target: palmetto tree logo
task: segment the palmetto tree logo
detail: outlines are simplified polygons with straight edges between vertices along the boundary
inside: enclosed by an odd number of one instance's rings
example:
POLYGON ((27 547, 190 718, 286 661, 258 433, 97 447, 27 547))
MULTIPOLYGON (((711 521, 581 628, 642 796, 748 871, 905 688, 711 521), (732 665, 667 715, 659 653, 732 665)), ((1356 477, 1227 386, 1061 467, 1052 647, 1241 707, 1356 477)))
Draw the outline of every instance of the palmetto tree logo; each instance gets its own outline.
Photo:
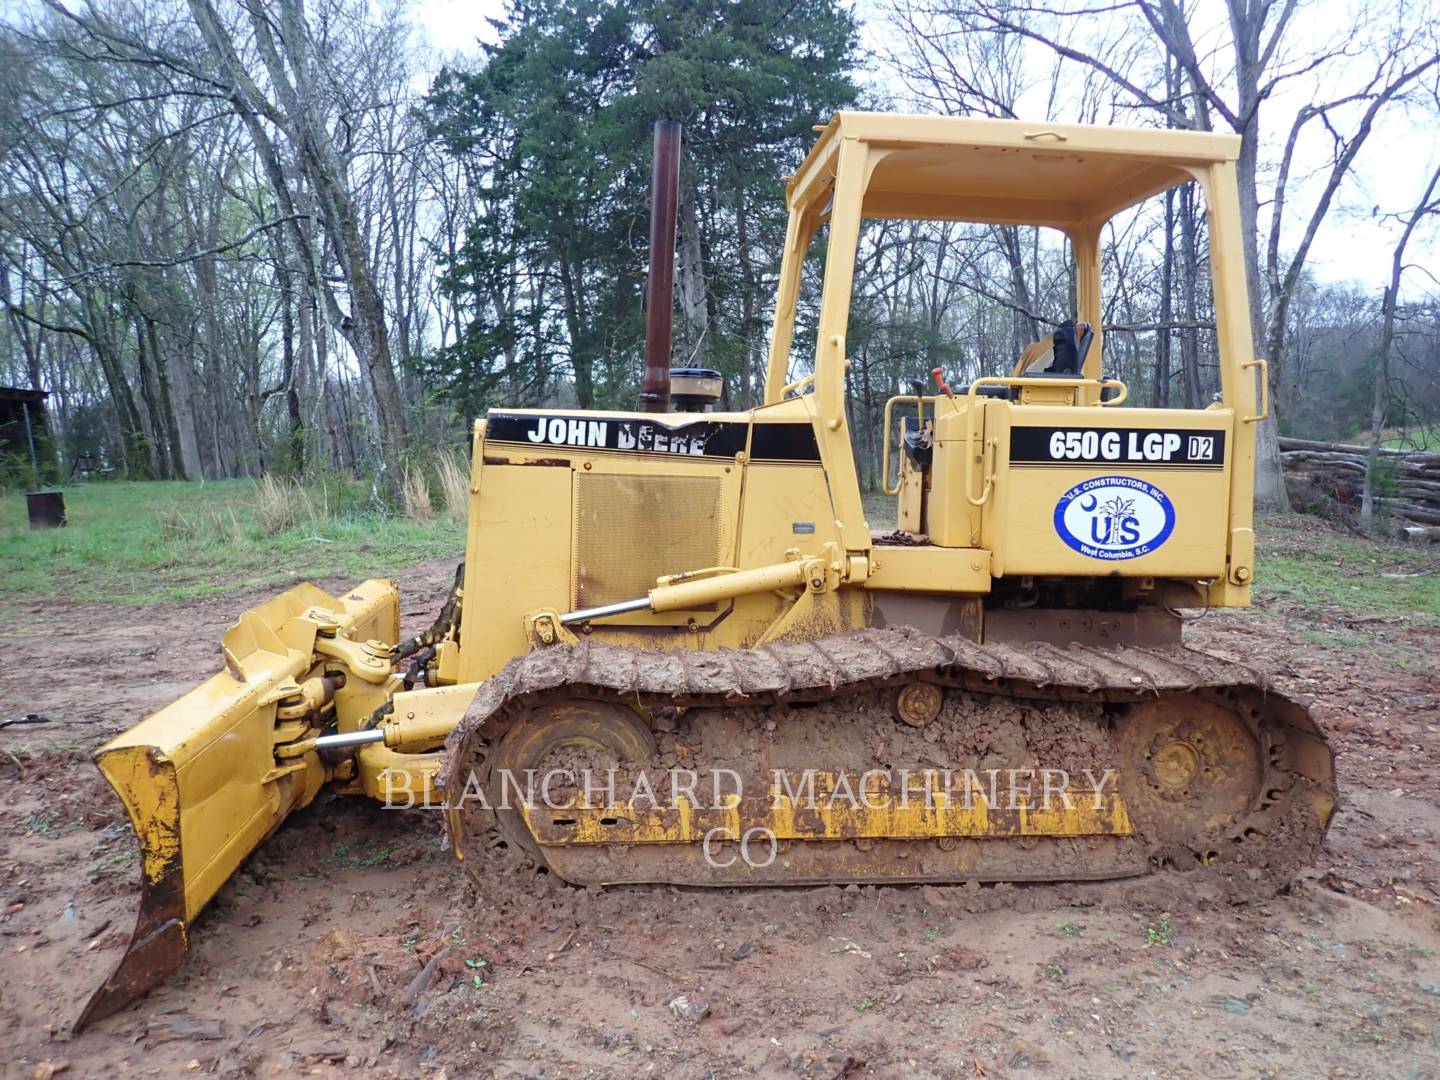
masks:
POLYGON ((1122 523, 1128 518, 1133 518, 1134 500, 1114 495, 1099 506, 1102 513, 1098 520, 1103 523, 1104 539, 1097 538, 1097 542, 1107 544, 1117 544, 1121 542, 1120 532, 1122 523))
POLYGON ((1135 500, 1116 493, 1101 503, 1096 495, 1089 495, 1080 505, 1090 516, 1090 527, 1091 541, 1098 545, 1114 546, 1132 543, 1138 536, 1138 519, 1134 512, 1135 500))

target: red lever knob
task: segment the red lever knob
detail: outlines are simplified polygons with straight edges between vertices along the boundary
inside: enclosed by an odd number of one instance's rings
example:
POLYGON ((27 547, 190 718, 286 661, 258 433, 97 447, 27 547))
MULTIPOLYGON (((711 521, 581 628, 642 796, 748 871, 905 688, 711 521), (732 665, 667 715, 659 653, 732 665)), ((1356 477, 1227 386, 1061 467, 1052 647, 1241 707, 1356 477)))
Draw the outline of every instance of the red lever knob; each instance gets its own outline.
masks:
POLYGON ((953 398, 953 391, 943 377, 943 369, 939 367, 932 369, 931 374, 938 388, 949 398, 953 398))

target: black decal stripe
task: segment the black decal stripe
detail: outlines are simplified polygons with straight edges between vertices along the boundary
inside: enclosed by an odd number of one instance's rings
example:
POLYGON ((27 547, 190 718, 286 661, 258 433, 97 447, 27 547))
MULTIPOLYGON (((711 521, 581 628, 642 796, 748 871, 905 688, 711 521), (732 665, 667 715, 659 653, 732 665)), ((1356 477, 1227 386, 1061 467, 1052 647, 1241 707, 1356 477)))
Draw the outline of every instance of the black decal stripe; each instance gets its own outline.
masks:
POLYGON ((1010 464, 1014 467, 1046 466, 1051 467, 1094 468, 1126 467, 1133 469, 1156 468, 1221 469, 1226 459, 1227 433, 1225 429, 1106 427, 1077 424, 1061 426, 1014 426, 1010 434, 1010 464), (1098 441, 1114 435, 1118 453, 1114 456, 1071 457, 1051 454, 1051 439, 1058 433, 1065 435, 1095 435, 1098 441), (1178 436, 1180 442, 1169 459, 1155 460, 1130 452, 1131 437, 1138 440, 1158 436, 1178 436), (1211 453, 1204 456, 1190 457, 1194 439, 1209 440, 1211 453))
POLYGON ((487 416, 486 443, 506 443, 533 449, 544 448, 588 452, 613 451, 683 457, 732 457, 745 449, 749 434, 751 461, 816 463, 822 460, 813 427, 809 422, 748 424, 741 421, 720 421, 704 419, 704 414, 674 424, 631 417, 619 417, 596 413, 562 413, 527 415, 492 412, 487 416), (565 425, 562 437, 552 441, 549 428, 553 420, 565 425), (576 427, 577 441, 569 441, 572 422, 576 427), (603 443, 594 440, 600 429, 603 425, 603 443))
POLYGON ((701 414, 672 424, 646 418, 620 417, 596 413, 518 415, 492 411, 487 418, 485 441, 509 443, 531 448, 563 449, 582 452, 614 451, 680 457, 731 457, 744 450, 749 426, 746 422, 709 420, 701 414), (565 430, 556 429, 557 438, 551 439, 550 426, 558 420, 565 430), (570 438, 572 423, 578 436, 574 442, 570 438))
POLYGON ((1208 471, 1221 472, 1224 468, 1223 464, 1196 464, 1153 462, 1139 460, 1129 461, 1026 461, 1011 461, 1008 466, 1013 469, 1055 469, 1059 468, 1101 470, 1109 469, 1116 466, 1123 466, 1129 471, 1163 470, 1192 472, 1197 471, 1208 471))
MULTIPOLYGON (((619 450, 600 447, 567 446, 556 444, 539 444, 487 439, 486 444, 487 449, 492 447, 499 453, 523 453, 532 456, 542 454, 544 460, 567 461, 596 456, 630 456, 641 454, 647 457, 658 457, 678 459, 683 461, 719 463, 726 459, 723 455, 694 455, 686 453, 631 449, 619 450)), ((522 464, 516 460, 513 464, 522 464)))
POLYGON ((817 462, 821 459, 812 424, 807 423, 758 423, 753 426, 751 445, 751 460, 758 461, 817 462))

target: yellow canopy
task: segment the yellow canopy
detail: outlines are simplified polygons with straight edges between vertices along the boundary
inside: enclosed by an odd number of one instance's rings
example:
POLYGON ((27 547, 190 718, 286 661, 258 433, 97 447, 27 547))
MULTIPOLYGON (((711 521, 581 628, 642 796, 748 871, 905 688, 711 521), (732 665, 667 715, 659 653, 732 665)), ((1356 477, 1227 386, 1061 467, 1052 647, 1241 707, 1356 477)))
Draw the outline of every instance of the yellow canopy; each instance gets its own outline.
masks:
POLYGON ((844 112, 836 114, 788 186, 791 207, 814 210, 828 202, 839 148, 845 139, 866 144, 869 170, 861 214, 873 218, 946 220, 1050 226, 1064 230, 1107 220, 1120 210, 1192 178, 1212 163, 1236 160, 1239 137, 1176 130, 1115 128, 987 119, 844 112))

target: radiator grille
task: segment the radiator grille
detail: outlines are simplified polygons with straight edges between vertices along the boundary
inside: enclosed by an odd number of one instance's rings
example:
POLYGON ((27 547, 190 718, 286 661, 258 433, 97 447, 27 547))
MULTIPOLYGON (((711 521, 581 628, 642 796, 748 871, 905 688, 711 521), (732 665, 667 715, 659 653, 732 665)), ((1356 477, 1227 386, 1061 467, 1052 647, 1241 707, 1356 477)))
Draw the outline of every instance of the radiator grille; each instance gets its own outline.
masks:
POLYGON ((574 571, 575 607, 586 608, 642 597, 652 589, 658 576, 718 565, 721 561, 721 481, 715 478, 688 476, 635 476, 576 473, 574 487, 575 566, 574 571))

